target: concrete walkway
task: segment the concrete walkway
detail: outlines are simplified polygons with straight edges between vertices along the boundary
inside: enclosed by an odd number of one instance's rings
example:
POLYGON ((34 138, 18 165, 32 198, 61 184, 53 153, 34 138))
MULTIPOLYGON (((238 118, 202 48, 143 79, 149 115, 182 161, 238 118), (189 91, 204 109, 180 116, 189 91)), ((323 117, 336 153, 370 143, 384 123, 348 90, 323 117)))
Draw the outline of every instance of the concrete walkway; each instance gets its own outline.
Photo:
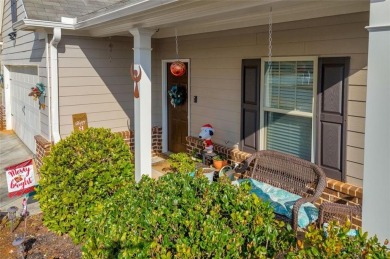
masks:
MULTIPOLYGON (((17 136, 14 132, 10 131, 0 131, 0 214, 5 213, 9 207, 14 206, 18 207, 19 209, 18 213, 20 213, 22 206, 22 200, 24 196, 9 198, 8 196, 7 179, 6 181, 5 167, 12 165, 17 164, 26 160, 33 158, 33 154, 23 143, 17 136)), ((38 201, 34 200, 34 197, 28 197, 28 210, 31 215, 37 214, 41 212, 38 201)))

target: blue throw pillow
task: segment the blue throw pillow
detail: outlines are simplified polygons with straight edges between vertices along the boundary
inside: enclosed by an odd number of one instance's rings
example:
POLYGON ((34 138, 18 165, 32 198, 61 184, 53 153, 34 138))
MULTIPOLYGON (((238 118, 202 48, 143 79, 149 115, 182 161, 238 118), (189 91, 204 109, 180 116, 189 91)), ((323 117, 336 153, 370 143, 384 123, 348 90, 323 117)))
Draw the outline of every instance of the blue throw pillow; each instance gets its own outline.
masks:
MULTIPOLYGON (((252 187, 251 192, 257 196, 264 201, 269 202, 273 208, 275 213, 285 216, 291 219, 292 217, 292 211, 294 202, 302 197, 287 191, 256 180, 251 178, 247 179, 243 179, 237 180, 241 183, 247 181, 249 181, 252 187)), ((311 203, 307 202, 301 206, 298 212, 298 225, 300 228, 304 228, 311 223, 316 221, 318 218, 318 208, 311 203)))

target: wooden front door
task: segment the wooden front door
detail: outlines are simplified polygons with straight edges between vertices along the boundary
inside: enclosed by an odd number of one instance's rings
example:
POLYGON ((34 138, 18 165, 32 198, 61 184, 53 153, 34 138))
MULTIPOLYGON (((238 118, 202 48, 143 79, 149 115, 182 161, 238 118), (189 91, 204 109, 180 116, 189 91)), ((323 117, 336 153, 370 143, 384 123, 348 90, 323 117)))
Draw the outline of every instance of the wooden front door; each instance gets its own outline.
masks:
POLYGON ((349 57, 343 57, 331 58, 319 58, 319 75, 317 96, 318 105, 317 112, 317 131, 318 129, 316 163, 322 167, 328 177, 345 182, 346 147, 347 93, 348 87, 349 61, 349 57))
POLYGON ((173 63, 167 63, 167 90, 170 91, 174 87, 185 93, 183 102, 179 104, 174 106, 172 103, 172 99, 169 94, 167 94, 168 128, 168 151, 176 153, 181 152, 186 152, 186 137, 188 134, 188 62, 183 62, 186 66, 186 71, 184 75, 179 77, 172 75, 170 71, 170 65, 173 63))

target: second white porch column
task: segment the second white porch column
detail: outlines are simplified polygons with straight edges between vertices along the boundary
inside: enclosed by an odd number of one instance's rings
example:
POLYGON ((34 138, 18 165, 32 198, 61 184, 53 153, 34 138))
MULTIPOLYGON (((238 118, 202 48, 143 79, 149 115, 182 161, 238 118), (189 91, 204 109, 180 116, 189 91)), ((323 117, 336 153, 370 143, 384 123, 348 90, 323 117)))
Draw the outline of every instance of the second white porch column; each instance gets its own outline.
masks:
POLYGON ((139 98, 134 98, 134 122, 135 144, 135 178, 136 182, 140 181, 142 175, 147 175, 151 178, 152 168, 151 163, 152 163, 151 140, 152 136, 151 131, 151 117, 152 119, 151 95, 151 37, 155 31, 140 28, 128 30, 134 36, 134 69, 138 71, 142 68, 142 74, 140 82, 138 83, 139 93, 139 98))
POLYGON ((363 197, 363 207, 362 224, 363 230, 372 235, 376 234, 381 242, 390 238, 390 152, 390 117, 389 113, 390 109, 390 78, 389 74, 390 68, 390 0, 378 1, 371 0, 370 7, 370 24, 367 28, 369 32, 368 65, 367 86, 364 160, 363 197))

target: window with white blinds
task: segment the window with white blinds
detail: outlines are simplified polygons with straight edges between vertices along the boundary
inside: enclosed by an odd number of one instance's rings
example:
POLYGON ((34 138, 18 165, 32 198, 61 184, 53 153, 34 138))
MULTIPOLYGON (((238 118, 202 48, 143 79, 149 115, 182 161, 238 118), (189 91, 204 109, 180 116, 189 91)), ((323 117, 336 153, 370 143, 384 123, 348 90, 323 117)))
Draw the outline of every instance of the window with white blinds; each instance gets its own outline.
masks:
POLYGON ((310 161, 311 159, 311 147, 312 125, 312 119, 306 117, 294 116, 280 113, 266 112, 266 149, 279 151, 291 154, 310 161))
POLYGON ((315 63, 313 58, 296 60, 279 58, 275 58, 272 62, 264 61, 263 64, 264 69, 263 90, 263 129, 264 139, 263 148, 291 154, 307 160, 312 160, 313 119, 313 112, 315 63))

